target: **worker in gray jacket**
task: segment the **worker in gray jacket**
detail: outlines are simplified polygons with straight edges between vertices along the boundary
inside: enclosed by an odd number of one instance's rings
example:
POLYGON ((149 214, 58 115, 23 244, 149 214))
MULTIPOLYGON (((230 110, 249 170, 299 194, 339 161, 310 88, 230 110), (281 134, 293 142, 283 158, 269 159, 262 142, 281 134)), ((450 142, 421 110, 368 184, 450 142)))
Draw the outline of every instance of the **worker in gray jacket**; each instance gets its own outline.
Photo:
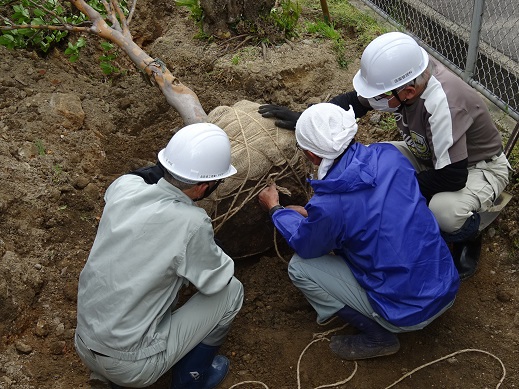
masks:
POLYGON ((112 386, 145 387, 151 385, 172 368, 172 389, 192 388, 203 389, 215 388, 224 378, 229 368, 229 359, 216 353, 224 341, 231 325, 243 302, 243 286, 234 276, 234 261, 215 243, 211 221, 206 212, 194 203, 210 194, 222 180, 236 173, 236 169, 231 165, 230 141, 224 131, 211 123, 200 123, 187 126, 178 131, 157 157, 165 174, 154 183, 146 182, 140 174, 126 174, 115 180, 106 191, 105 198, 106 203, 95 241, 86 264, 80 275, 78 291, 77 324, 75 343, 78 354, 89 369, 109 381, 112 386), (179 292, 183 286, 191 284, 198 290, 187 302, 177 307, 179 292))

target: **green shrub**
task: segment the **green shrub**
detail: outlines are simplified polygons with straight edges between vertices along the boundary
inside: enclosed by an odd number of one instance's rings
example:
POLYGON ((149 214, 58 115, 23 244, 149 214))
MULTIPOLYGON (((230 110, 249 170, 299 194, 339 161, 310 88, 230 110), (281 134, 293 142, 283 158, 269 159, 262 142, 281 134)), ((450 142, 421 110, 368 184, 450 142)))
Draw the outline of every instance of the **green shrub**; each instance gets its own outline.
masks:
POLYGON ((295 36, 297 36, 297 25, 302 9, 297 1, 286 0, 280 2, 279 7, 275 7, 271 9, 270 13, 270 17, 281 32, 288 38, 295 36))
MULTIPOLYGON (((63 7, 55 0, 38 1, 39 7, 32 6, 33 2, 28 0, 23 0, 12 6, 12 12, 10 18, 11 23, 6 20, 3 21, 3 25, 62 25, 62 21, 71 24, 76 24, 85 20, 84 16, 75 15, 63 7), (46 10, 50 11, 53 13, 46 12, 46 10)), ((52 47, 63 40, 68 35, 68 31, 50 30, 39 30, 28 28, 3 31, 0 37, 0 45, 5 46, 10 49, 24 48, 31 49, 35 49, 45 53, 52 47)), ((13 1, 3 1, 0 5, 4 5, 13 1)))
MULTIPOLYGON (((68 3, 64 7, 59 0, 0 0, 0 10, 5 11, 11 7, 10 17, 0 19, 0 23, 4 26, 21 25, 44 25, 48 26, 79 25, 88 20, 87 16, 79 12, 68 3)), ((0 44, 10 49, 28 49, 46 53, 52 48, 61 43, 68 36, 70 32, 61 30, 22 28, 24 29, 3 30, 0 36, 0 44)), ((78 47, 81 37, 76 43, 67 45, 68 54, 72 61, 77 60, 82 43, 78 47)), ((106 11, 101 0, 92 0, 86 2, 102 15, 106 15, 106 11)), ((118 2, 124 14, 128 15, 127 2, 123 0, 118 2)))
POLYGON ((307 23, 306 28, 309 33, 320 36, 320 37, 332 40, 334 43, 334 49, 337 55, 337 60, 340 67, 345 68, 348 66, 348 59, 347 61, 345 42, 341 35, 340 31, 336 30, 333 23, 329 24, 323 21, 316 22, 307 23))

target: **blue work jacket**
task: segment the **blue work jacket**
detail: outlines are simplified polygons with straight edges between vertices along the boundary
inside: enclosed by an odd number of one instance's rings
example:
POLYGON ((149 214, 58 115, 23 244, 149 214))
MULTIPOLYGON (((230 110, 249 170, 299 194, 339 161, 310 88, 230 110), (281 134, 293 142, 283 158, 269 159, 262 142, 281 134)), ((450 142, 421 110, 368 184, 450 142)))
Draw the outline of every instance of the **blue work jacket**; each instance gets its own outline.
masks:
POLYGON ((357 143, 351 146, 329 171, 323 180, 309 180, 315 194, 305 207, 308 213, 306 219, 294 210, 283 209, 274 213, 273 220, 276 227, 298 255, 304 258, 316 258, 332 252, 343 257, 360 285, 365 289, 373 309, 387 321, 397 326, 412 326, 431 318, 454 299, 459 286, 459 277, 449 250, 440 234, 439 226, 420 191, 413 166, 392 144, 383 143, 367 146, 357 143))

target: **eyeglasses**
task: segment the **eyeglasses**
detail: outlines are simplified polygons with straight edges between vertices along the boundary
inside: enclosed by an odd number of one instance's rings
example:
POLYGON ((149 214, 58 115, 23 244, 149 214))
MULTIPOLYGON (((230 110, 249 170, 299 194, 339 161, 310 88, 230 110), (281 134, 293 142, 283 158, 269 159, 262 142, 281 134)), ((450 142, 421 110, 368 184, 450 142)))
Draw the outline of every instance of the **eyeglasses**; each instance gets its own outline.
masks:
POLYGON ((373 98, 375 101, 379 101, 385 98, 392 96, 392 91, 388 91, 381 94, 373 97, 373 98))
POLYGON ((407 85, 402 88, 399 90, 394 89, 383 93, 379 95, 373 97, 373 98, 375 101, 379 101, 386 98, 391 97, 389 98, 395 97, 400 100, 398 96, 398 94, 402 91, 408 86, 414 86, 414 84, 410 84, 412 85, 407 85))

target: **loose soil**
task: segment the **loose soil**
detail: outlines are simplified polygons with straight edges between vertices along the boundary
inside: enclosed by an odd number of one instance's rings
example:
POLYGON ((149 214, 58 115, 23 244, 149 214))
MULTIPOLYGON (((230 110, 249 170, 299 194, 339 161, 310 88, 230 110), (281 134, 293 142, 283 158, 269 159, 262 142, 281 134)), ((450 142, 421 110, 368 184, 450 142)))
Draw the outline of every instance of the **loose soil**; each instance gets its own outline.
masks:
MULTIPOLYGON (((57 49, 45 58, 30 52, 0 50, 0 213, 0 388, 98 388, 74 351, 73 336, 76 320, 77 281, 95 236, 97 224, 102 211, 104 190, 118 175, 156 161, 156 154, 182 125, 179 115, 168 105, 158 89, 147 82, 122 53, 115 64, 125 72, 106 78, 99 68, 100 49, 92 37, 79 62, 72 64, 57 49)), ((343 361, 334 356, 328 346, 329 332, 354 333, 336 320, 322 327, 316 324, 314 311, 287 277, 286 269, 291 253, 281 242, 279 253, 270 245, 262 254, 236 260, 236 275, 245 285, 245 302, 221 351, 231 359, 231 369, 221 388, 245 382, 241 387, 258 388, 267 386, 273 389, 312 388, 348 379, 340 388, 386 388, 412 370, 439 359, 445 358, 414 373, 393 387, 404 388, 493 388, 502 380, 501 388, 519 388, 518 232, 519 192, 516 184, 506 189, 515 196, 499 217, 484 233, 481 267, 475 276, 462 283, 455 305, 424 330, 400 335, 401 349, 396 355, 356 363, 343 361)), ((207 113, 219 105, 231 105, 242 99, 263 103, 272 102, 298 109, 351 89, 351 79, 358 66, 361 48, 345 31, 349 68, 339 68, 331 43, 304 36, 278 46, 237 46, 235 41, 209 43, 195 39, 197 31, 187 13, 166 1, 140 2, 132 31, 136 41, 153 57, 160 58, 177 77, 197 94, 207 113)), ((359 139, 365 143, 395 138, 380 115, 374 114, 360 121, 359 139)), ((150 388, 168 388, 167 376, 150 388)), ((310 17, 314 11, 304 10, 304 16, 310 17)))

